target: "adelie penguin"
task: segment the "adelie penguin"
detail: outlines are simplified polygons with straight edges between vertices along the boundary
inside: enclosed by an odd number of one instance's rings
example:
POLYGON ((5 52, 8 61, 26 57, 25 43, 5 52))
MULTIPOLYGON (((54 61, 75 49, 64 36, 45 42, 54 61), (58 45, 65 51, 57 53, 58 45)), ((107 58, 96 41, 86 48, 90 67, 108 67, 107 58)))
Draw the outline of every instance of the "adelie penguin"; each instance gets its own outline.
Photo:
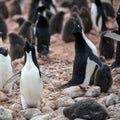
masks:
POLYGON ((3 14, 3 16, 5 19, 9 17, 9 14, 8 9, 5 3, 6 2, 2 0, 1 2, 0 0, 0 12, 2 16, 3 14))
POLYGON ((0 13, 0 31, 3 35, 3 41, 6 39, 8 30, 7 27, 7 26, 6 22, 4 18, 0 13))
POLYGON ((69 81, 65 84, 60 86, 59 88, 58 86, 59 89, 68 87, 82 84, 85 86, 88 86, 90 82, 90 79, 95 69, 95 68, 97 64, 100 68, 102 65, 102 64, 100 60, 96 55, 97 55, 97 50, 95 46, 85 35, 81 26, 80 22, 77 22, 73 30, 73 33, 75 37, 75 57, 74 61, 72 77, 70 81, 69 81))
POLYGON ((91 14, 91 17, 93 25, 93 29, 94 27, 96 31, 99 32, 107 30, 106 23, 105 25, 106 19, 106 18, 103 8, 102 4, 100 0, 94 0, 94 1, 91 6, 91 12, 90 10, 91 14))
POLYGON ((11 59, 8 53, 8 49, 4 48, 5 47, 0 47, 0 77, 1 75, 0 80, 0 90, 5 90, 6 91, 11 92, 12 88, 12 83, 9 84, 4 87, 4 89, 3 88, 4 85, 7 81, 13 74, 13 71, 11 63, 11 59))
POLYGON ((104 31, 101 35, 100 43, 99 44, 99 48, 100 56, 104 56, 106 59, 111 58, 113 57, 114 53, 114 40, 110 38, 103 36, 107 33, 105 32, 104 31))
POLYGON ((23 57, 24 53, 24 49, 25 43, 24 39, 19 35, 15 33, 11 33, 9 34, 10 48, 10 53, 11 59, 12 61, 19 58, 23 57))
POLYGON ((50 26, 50 31, 51 35, 57 33, 61 33, 62 28, 63 24, 64 16, 65 13, 62 11, 59 12, 55 14, 57 15, 55 15, 51 18, 49 22, 50 26))
POLYGON ((106 120, 109 116, 107 110, 102 106, 94 100, 89 98, 90 99, 83 99, 75 103, 68 107, 64 108, 63 113, 65 116, 66 117, 70 120, 76 120, 74 119, 78 118, 86 120, 106 120))
MULTIPOLYGON (((46 18, 42 15, 41 14, 40 12, 38 19, 35 24, 35 33, 37 40, 37 51, 39 55, 43 55, 47 57, 49 60, 49 51, 50 39, 50 35, 49 24, 46 18)), ((38 8, 38 10, 42 9, 40 8, 42 7, 38 8)), ((38 12, 39 14, 39 11, 38 12)))
POLYGON ((21 101, 23 109, 25 109, 31 107, 37 107, 39 109, 41 108, 42 100, 43 83, 42 74, 39 68, 39 67, 36 56, 35 52, 35 48, 27 42, 26 42, 24 50, 25 51, 24 64, 24 65, 21 71, 13 75, 4 85, 5 87, 8 83, 12 83, 10 82, 17 79, 16 78, 20 77, 20 85, 21 101))
POLYGON ((31 21, 28 20, 24 21, 24 22, 19 29, 18 34, 24 38, 22 39, 27 39, 29 43, 33 44, 35 41, 34 40, 33 29, 33 25, 31 21))

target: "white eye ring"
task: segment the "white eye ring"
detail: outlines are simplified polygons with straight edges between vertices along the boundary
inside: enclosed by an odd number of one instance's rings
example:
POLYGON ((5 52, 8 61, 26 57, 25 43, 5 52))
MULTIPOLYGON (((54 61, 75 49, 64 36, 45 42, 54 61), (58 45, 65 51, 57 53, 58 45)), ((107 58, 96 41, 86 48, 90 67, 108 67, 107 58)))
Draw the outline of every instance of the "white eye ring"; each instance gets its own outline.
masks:
POLYGON ((80 27, 80 25, 77 26, 80 27))

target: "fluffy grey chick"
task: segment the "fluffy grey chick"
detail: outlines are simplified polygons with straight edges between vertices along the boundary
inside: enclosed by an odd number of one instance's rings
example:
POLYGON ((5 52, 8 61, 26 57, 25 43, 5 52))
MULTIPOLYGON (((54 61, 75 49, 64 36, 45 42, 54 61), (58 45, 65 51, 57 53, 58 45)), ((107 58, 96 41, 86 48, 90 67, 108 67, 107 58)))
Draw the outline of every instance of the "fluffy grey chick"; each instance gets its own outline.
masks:
POLYGON ((88 120, 106 120, 107 116, 108 118, 108 114, 107 112, 100 104, 95 101, 96 100, 91 99, 87 98, 89 99, 84 99, 79 101, 68 107, 63 110, 63 115, 64 113, 65 117, 69 118, 69 120, 73 120, 77 118, 88 120))
POLYGON ((31 21, 27 20, 26 20, 21 26, 18 32, 18 34, 24 38, 25 40, 26 38, 28 42, 32 44, 34 43, 33 34, 33 25, 31 21))
POLYGON ((19 35, 15 33, 11 33, 9 34, 10 48, 10 54, 12 61, 16 59, 21 58, 24 54, 24 49, 25 43, 22 37, 19 35))
POLYGON ((101 90, 101 92, 107 92, 110 88, 112 86, 113 80, 110 67, 106 64, 103 63, 102 67, 97 69, 95 76, 94 85, 96 86, 100 86, 101 90))
POLYGON ((57 15, 55 15, 51 18, 49 22, 50 24, 50 32, 51 34, 60 33, 63 25, 64 15, 65 13, 62 11, 59 12, 55 14, 57 15))

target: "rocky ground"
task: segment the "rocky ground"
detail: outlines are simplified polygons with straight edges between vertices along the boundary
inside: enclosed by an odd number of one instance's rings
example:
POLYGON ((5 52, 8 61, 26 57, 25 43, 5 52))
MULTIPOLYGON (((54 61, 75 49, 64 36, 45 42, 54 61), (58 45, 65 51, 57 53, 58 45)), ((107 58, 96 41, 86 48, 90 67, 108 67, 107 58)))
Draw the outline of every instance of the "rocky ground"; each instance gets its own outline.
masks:
MULTIPOLYGON (((13 86, 13 90, 10 96, 6 94, 1 91, 0 94, 0 120, 24 120, 28 119, 35 120, 42 120, 41 116, 46 120, 67 120, 69 119, 65 118, 62 112, 64 108, 84 98, 91 98, 95 99, 95 100, 106 108, 108 112, 110 117, 109 120, 120 120, 120 72, 120 68, 117 68, 113 70, 112 71, 113 80, 114 80, 112 87, 109 91, 108 93, 100 93, 100 89, 97 87, 91 86, 88 90, 87 92, 83 92, 78 86, 74 87, 67 88, 63 90, 59 90, 57 91, 55 90, 56 86, 58 86, 64 83, 70 79, 72 75, 72 71, 74 56, 74 42, 67 43, 67 44, 63 42, 61 35, 62 34, 56 34, 52 36, 51 37, 50 54, 51 60, 50 62, 37 57, 40 67, 41 71, 49 78, 44 82, 43 97, 43 103, 40 111, 36 108, 31 108, 24 110, 22 108, 20 100, 19 81, 15 82, 13 86), (91 92, 94 88, 95 94, 91 94, 94 92, 91 92)), ((100 38, 100 33, 96 33, 95 30, 91 30, 90 34, 86 34, 89 39, 98 47, 100 38)), ((8 18, 6 21, 8 26, 9 32, 16 31, 18 30, 18 25, 14 22, 15 17, 13 18, 8 18)), ((16 71, 22 69, 23 65, 22 64, 23 60, 22 58, 12 62, 13 67, 16 71)), ((117 27, 115 20, 111 20, 111 21, 107 23, 107 26, 113 27, 113 25, 116 29, 117 27)), ((9 49, 9 39, 7 38, 3 45, 9 49)), ((120 3, 119 1, 114 3, 114 7, 117 9, 120 3)), ((114 60, 114 56, 113 59, 107 60, 107 63, 111 64, 114 60)), ((22 16, 27 17, 27 9, 22 16)), ((65 17, 65 21, 66 20, 70 13, 66 13, 65 17)), ((7 2, 8 7, 9 6, 9 2, 7 2)), ((61 8, 57 8, 60 9, 61 11, 61 8)))

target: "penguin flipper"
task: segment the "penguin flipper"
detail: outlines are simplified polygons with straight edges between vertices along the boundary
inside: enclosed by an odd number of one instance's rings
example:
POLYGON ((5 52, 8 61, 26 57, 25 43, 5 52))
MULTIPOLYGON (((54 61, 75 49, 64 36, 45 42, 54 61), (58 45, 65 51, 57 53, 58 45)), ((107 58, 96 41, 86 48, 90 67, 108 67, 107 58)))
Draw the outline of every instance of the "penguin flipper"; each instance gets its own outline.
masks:
POLYGON ((120 41, 120 35, 116 32, 118 31, 112 31, 114 32, 109 32, 104 35, 106 37, 108 37, 117 41, 120 41))
POLYGON ((3 86, 3 88, 8 84, 12 82, 13 81, 19 80, 20 79, 21 71, 19 71, 16 73, 11 77, 7 80, 3 86))
POLYGON ((89 56, 90 60, 94 61, 98 66, 98 67, 102 67, 102 63, 100 59, 94 54, 91 52, 90 51, 89 56))

